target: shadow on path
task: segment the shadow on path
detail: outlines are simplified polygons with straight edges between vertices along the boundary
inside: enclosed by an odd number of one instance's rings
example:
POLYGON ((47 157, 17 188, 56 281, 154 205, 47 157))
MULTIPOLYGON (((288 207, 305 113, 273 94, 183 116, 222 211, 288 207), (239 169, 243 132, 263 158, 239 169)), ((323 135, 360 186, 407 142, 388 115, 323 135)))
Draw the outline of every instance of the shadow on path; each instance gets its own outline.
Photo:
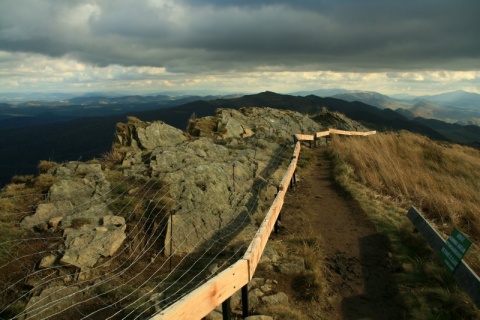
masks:
POLYGON ((403 311, 399 309, 399 304, 395 297, 397 296, 398 290, 391 277, 391 262, 389 256, 389 240, 384 236, 378 233, 359 238, 359 243, 361 271, 363 279, 364 292, 361 294, 343 298, 342 303, 342 308, 343 318, 348 320, 367 319, 377 320, 392 319, 406 319, 403 311))

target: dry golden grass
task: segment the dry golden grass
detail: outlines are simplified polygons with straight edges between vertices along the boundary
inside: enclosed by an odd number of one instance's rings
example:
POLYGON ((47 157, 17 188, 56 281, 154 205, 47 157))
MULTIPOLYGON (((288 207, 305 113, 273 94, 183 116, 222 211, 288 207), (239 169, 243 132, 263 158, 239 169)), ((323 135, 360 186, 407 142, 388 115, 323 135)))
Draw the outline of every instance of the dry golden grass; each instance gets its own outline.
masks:
POLYGON ((40 174, 35 180, 34 186, 41 192, 44 193, 48 192, 49 188, 57 181, 57 178, 50 174, 46 173, 47 174, 40 174))
POLYGON ((285 240, 287 244, 287 256, 298 255, 304 259, 306 269, 303 273, 298 275, 293 279, 292 286, 295 292, 295 300, 307 302, 315 302, 320 308, 325 302, 322 298, 325 296, 328 286, 325 276, 324 257, 323 247, 324 245, 323 240, 320 235, 313 235, 313 234, 308 237, 287 236, 285 240))
POLYGON ((356 180, 383 195, 390 197, 406 207, 412 205, 416 206, 420 210, 445 233, 449 234, 453 227, 457 227, 476 243, 480 243, 480 151, 467 147, 436 142, 432 141, 425 137, 407 132, 401 132, 400 134, 392 133, 380 134, 363 139, 353 138, 334 138, 331 146, 338 157, 350 167, 351 173, 356 180))
POLYGON ((53 168, 59 164, 53 161, 41 160, 38 165, 39 172, 42 173, 46 173, 52 168, 53 168))
POLYGON ((218 130, 218 126, 217 121, 212 117, 198 118, 192 117, 194 118, 190 118, 186 129, 187 133, 194 137, 213 137, 218 130))
POLYGON ((111 169, 118 165, 122 162, 124 156, 121 151, 117 148, 112 148, 112 150, 103 154, 101 158, 101 161, 104 167, 108 169, 111 169))
POLYGON ((33 213, 35 208, 43 199, 42 190, 37 186, 37 182, 33 176, 16 176, 11 180, 16 182, 9 185, 2 189, 0 193, 0 265, 4 265, 12 256, 13 252, 24 249, 13 241, 23 238, 26 234, 25 230, 19 226, 19 223, 24 217, 33 213))

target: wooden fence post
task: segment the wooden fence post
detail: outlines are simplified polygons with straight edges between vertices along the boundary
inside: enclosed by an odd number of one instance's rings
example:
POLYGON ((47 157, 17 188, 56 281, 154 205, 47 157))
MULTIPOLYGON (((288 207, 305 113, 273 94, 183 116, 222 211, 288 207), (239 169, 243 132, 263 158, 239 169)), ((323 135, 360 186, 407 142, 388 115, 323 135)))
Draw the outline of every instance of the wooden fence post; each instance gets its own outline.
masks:
POLYGON ((248 298, 248 284, 244 286, 243 286, 241 290, 242 300, 242 314, 243 318, 244 318, 248 317, 249 313, 248 298))
POLYGON ((231 320, 231 308, 230 299, 232 298, 228 297, 222 304, 222 312, 223 320, 231 320))

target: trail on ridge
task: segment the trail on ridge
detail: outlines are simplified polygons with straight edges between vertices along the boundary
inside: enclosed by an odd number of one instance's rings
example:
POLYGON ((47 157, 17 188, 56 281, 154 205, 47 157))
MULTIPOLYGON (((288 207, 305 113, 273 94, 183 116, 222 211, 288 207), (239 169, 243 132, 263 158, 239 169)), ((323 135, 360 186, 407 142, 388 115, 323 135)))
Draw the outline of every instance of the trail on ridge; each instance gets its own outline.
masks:
POLYGON ((296 187, 288 192, 285 206, 282 212, 282 224, 285 228, 286 233, 299 235, 320 234, 324 241, 324 249, 327 279, 329 289, 327 296, 321 299, 328 299, 332 307, 327 310, 320 310, 312 304, 312 309, 307 311, 313 319, 325 318, 330 319, 373 319, 404 319, 406 314, 395 301, 397 289, 391 280, 392 271, 389 256, 389 242, 383 235, 379 234, 373 224, 355 201, 350 199, 339 190, 333 182, 332 165, 326 154, 326 147, 314 149, 315 159, 313 164, 299 172, 300 180, 296 187))

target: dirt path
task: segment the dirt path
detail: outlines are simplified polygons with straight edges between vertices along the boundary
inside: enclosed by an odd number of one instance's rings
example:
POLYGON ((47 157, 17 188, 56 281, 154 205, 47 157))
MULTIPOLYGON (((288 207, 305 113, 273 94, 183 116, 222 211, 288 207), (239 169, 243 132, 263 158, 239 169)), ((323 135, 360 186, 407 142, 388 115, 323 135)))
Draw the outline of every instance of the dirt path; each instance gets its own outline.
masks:
MULTIPOLYGON (((308 168, 299 172, 300 181, 287 197, 286 204, 282 213, 282 224, 285 228, 286 232, 300 234, 319 233, 323 239, 329 286, 328 299, 332 305, 331 309, 323 312, 327 312, 327 319, 404 319, 404 311, 400 310, 395 300, 396 287, 391 281, 391 271, 389 257, 389 247, 388 240, 378 233, 375 228, 355 201, 351 200, 335 187, 333 182, 331 164, 325 153, 326 148, 319 148, 314 151, 316 155, 315 163, 308 168)), ((312 315, 314 319, 318 316, 312 315)))

